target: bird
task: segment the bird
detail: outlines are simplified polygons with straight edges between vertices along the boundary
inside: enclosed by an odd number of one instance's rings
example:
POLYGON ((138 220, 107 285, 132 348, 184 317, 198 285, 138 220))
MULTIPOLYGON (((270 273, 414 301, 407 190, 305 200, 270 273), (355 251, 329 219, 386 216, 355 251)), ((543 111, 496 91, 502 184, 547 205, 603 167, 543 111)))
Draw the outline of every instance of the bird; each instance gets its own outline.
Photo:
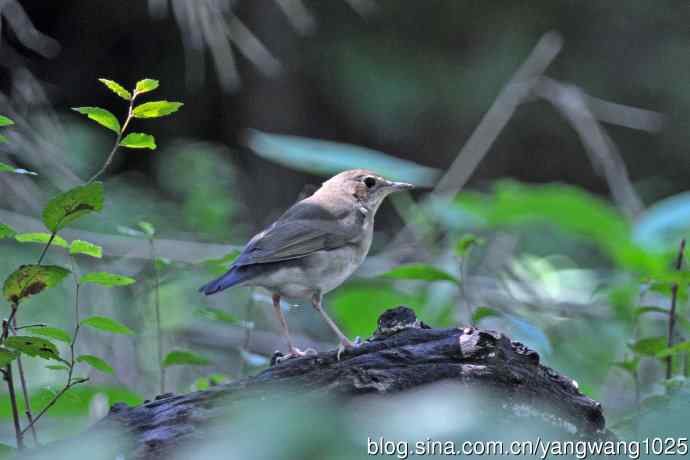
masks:
POLYGON ((364 261, 371 247, 375 215, 385 198, 392 193, 414 188, 413 184, 391 181, 367 169, 354 169, 339 173, 323 183, 314 193, 294 204, 269 226, 251 238, 225 274, 201 287, 199 291, 206 295, 211 295, 235 286, 261 287, 272 293, 272 304, 289 351, 281 359, 305 356, 316 352, 310 349, 303 351, 296 347, 291 339, 287 322, 280 305, 281 298, 294 299, 308 299, 339 340, 338 358, 344 349, 353 349, 357 344, 350 341, 322 307, 323 296, 343 283, 364 261))

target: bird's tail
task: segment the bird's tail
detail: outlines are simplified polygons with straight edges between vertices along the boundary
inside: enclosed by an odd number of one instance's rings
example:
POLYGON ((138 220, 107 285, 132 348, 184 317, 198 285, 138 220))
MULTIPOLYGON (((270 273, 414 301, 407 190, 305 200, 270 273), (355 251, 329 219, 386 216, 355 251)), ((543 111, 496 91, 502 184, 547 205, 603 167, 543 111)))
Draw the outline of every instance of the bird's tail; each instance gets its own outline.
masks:
POLYGON ((236 285, 244 281, 248 278, 248 274, 246 270, 242 270, 241 267, 231 267, 229 271, 220 277, 202 286, 202 287, 198 290, 206 295, 211 295, 236 285))

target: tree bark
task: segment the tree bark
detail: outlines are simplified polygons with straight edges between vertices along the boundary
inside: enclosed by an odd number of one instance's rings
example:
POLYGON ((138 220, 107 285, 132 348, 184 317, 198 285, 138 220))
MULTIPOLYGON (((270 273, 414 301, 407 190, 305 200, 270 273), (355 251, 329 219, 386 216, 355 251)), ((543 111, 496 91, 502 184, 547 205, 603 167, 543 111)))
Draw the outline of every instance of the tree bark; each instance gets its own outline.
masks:
POLYGON ((270 397, 282 390, 289 390, 292 396, 329 393, 347 398, 373 394, 392 394, 441 381, 454 381, 463 386, 487 389, 499 397, 501 402, 490 409, 510 415, 518 407, 528 407, 550 416, 551 422, 569 439, 607 439, 613 436, 606 428, 601 404, 582 394, 573 380, 541 364, 536 352, 498 332, 473 328, 434 329, 418 321, 413 311, 403 306, 388 311, 380 316, 377 331, 355 350, 344 352, 338 360, 336 351, 323 352, 313 356, 290 359, 276 364, 275 355, 271 367, 255 376, 215 387, 209 390, 182 395, 166 394, 135 408, 115 403, 108 415, 89 430, 75 438, 59 443, 76 443, 115 427, 128 440, 118 452, 126 458, 150 459, 167 458, 189 441, 203 439, 209 422, 219 418, 224 409, 240 400, 270 397))

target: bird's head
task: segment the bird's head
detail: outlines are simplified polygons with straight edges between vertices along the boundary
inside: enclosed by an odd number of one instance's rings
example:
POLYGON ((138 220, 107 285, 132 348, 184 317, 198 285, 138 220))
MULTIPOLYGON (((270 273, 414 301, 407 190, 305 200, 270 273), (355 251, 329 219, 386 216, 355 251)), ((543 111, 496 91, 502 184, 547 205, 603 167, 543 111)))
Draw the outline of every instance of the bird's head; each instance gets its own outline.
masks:
POLYGON ((363 169, 343 171, 322 184, 322 190, 332 192, 346 194, 353 197, 363 204, 366 208, 373 212, 377 210, 383 201, 389 194, 400 191, 413 189, 414 185, 408 183, 391 181, 371 171, 363 169))

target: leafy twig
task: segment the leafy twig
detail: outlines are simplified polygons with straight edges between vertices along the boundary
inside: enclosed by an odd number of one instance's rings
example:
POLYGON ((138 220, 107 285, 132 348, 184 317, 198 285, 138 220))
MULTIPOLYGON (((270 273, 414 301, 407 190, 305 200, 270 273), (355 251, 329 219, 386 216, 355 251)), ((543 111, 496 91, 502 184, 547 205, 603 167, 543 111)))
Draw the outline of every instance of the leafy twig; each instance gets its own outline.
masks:
POLYGON ((68 371, 67 380, 63 388, 57 393, 53 397, 39 413, 30 421, 29 425, 20 432, 25 433, 28 429, 32 429, 35 424, 69 389, 78 384, 88 381, 88 378, 72 379, 76 364, 75 347, 80 328, 79 298, 80 286, 78 271, 73 257, 69 257, 75 284, 75 306, 74 310, 75 316, 75 325, 73 335, 70 344, 70 360, 64 363, 68 365, 68 371))
POLYGON ((137 95, 137 92, 135 91, 130 99, 129 104, 127 116, 121 128, 117 134, 114 145, 105 162, 101 168, 86 182, 86 186, 94 181, 105 172, 110 165, 113 159, 115 154, 119 148, 122 137, 128 125, 133 117, 133 105, 137 95))

